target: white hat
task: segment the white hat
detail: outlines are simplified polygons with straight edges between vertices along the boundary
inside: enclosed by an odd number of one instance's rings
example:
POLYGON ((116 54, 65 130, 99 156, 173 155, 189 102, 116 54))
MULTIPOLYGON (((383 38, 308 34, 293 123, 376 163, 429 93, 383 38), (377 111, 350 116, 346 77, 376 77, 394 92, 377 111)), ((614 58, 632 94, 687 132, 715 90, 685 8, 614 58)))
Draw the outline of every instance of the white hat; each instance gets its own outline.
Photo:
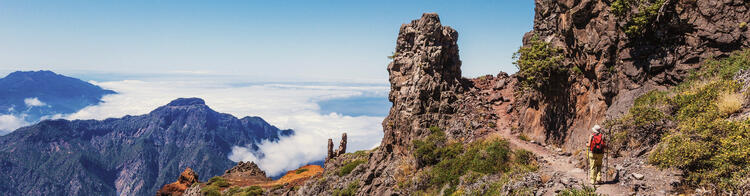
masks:
POLYGON ((592 129, 591 130, 595 133, 599 133, 599 130, 602 128, 598 125, 594 125, 592 129))

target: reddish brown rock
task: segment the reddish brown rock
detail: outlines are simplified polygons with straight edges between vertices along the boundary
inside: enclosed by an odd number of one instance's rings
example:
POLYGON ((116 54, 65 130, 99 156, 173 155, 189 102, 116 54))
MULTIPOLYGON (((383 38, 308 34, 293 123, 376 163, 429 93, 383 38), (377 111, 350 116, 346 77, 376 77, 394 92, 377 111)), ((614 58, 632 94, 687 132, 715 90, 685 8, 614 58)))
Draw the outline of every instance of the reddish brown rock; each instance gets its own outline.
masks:
POLYGON ((176 182, 164 186, 159 190, 157 191, 156 196, 179 196, 183 194, 187 188, 194 184, 198 182, 198 175, 188 166, 181 174, 176 182))

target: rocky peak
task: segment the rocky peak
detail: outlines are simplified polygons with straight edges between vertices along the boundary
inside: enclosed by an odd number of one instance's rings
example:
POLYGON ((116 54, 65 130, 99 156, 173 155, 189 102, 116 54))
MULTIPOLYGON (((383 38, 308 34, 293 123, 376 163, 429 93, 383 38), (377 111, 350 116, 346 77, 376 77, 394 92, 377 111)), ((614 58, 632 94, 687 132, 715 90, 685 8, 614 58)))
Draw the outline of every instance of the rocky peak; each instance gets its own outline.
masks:
POLYGON ((389 149, 392 144, 398 149, 409 144, 410 138, 417 137, 422 134, 421 128, 425 129, 432 125, 438 126, 441 122, 430 122, 437 118, 428 117, 422 118, 413 116, 444 114, 451 114, 455 112, 456 94, 465 91, 465 86, 461 74, 461 62, 459 58, 457 45, 458 33, 450 27, 442 25, 437 14, 433 13, 425 13, 421 18, 401 26, 393 56, 393 60, 388 66, 389 78, 391 85, 391 90, 389 94, 389 99, 393 104, 390 113, 383 123, 385 134, 382 145, 389 149))
POLYGON ((194 97, 192 98, 179 98, 172 101, 168 104, 166 105, 169 106, 181 106, 200 105, 205 105, 205 101, 203 99, 194 97))
POLYGON ((237 165, 228 170, 225 171, 225 176, 237 176, 254 177, 267 178, 266 173, 262 170, 260 169, 256 163, 252 162, 246 162, 240 161, 237 165))
POLYGON ((189 167, 187 167, 180 175, 177 182, 184 184, 192 185, 194 183, 198 182, 198 175, 189 167))

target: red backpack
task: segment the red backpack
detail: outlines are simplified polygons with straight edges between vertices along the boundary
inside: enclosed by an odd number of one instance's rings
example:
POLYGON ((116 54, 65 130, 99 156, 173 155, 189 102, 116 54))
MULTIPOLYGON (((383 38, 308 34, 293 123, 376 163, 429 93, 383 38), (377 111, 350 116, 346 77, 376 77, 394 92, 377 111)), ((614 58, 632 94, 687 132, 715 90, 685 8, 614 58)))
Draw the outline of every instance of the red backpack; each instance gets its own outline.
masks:
POLYGON ((590 151, 594 153, 603 153, 604 151, 605 146, 606 146, 604 141, 602 137, 602 134, 598 133, 594 133, 593 135, 592 133, 592 138, 590 142, 590 151))

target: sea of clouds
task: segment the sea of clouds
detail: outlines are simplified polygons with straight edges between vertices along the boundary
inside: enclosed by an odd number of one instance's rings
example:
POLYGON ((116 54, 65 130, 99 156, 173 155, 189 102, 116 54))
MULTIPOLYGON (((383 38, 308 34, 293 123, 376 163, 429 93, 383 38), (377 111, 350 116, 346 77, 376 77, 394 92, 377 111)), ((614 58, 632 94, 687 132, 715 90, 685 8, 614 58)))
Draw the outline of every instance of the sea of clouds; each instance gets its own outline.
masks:
MULTIPOLYGON (((231 114, 239 118, 246 116, 257 116, 282 129, 292 129, 296 132, 293 136, 283 137, 277 142, 264 142, 259 145, 262 158, 258 157, 247 146, 234 146, 228 158, 233 161, 255 161, 269 176, 275 176, 314 161, 322 160, 326 155, 328 138, 332 138, 338 143, 341 133, 346 132, 348 137, 348 151, 371 149, 378 146, 383 135, 381 123, 385 116, 349 116, 336 112, 323 114, 317 102, 326 100, 362 96, 387 96, 388 89, 387 85, 362 85, 352 84, 276 83, 234 84, 225 82, 180 80, 148 81, 136 80, 102 82, 88 81, 105 89, 115 90, 119 94, 105 95, 101 104, 84 108, 76 113, 63 115, 61 114, 45 117, 49 119, 63 118, 68 119, 96 119, 117 118, 127 115, 138 115, 145 114, 179 97, 196 97, 204 99, 207 105, 216 111, 231 114)), ((27 123, 12 115, 1 115, 0 124, 9 128, 26 125, 27 123)), ((29 105, 42 105, 38 100, 29 100, 29 105)))

